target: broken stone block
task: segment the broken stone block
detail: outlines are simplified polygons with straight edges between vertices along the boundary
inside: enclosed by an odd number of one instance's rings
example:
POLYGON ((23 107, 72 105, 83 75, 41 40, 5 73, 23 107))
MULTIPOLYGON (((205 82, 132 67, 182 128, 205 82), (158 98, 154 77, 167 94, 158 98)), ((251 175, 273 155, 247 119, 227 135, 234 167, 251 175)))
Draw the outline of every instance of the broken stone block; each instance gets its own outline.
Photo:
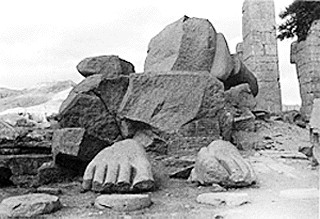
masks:
POLYGON ((210 22, 206 19, 192 18, 185 16, 164 28, 161 32, 151 39, 148 48, 148 53, 144 67, 144 72, 165 72, 174 70, 175 71, 187 71, 205 73, 200 71, 210 72, 212 64, 214 59, 216 46, 216 31, 210 22))
POLYGON ((127 92, 119 109, 119 117, 132 123, 130 132, 134 133, 140 129, 140 123, 157 133, 160 133, 161 137, 167 142, 174 141, 175 138, 192 137, 219 137, 220 133, 218 113, 224 106, 224 97, 223 86, 221 82, 207 74, 203 74, 184 72, 150 73, 130 75, 130 84, 127 92))
POLYGON ((60 127, 65 128, 81 127, 86 129, 86 132, 91 136, 106 141, 110 144, 118 137, 121 136, 120 127, 119 129, 116 113, 129 84, 129 80, 127 77, 123 76, 111 79, 105 78, 99 74, 88 77, 85 79, 72 90, 66 100, 61 105, 58 118, 60 127))
POLYGON ((256 176, 252 167, 248 162, 243 159, 236 147, 229 142, 221 140, 217 140, 212 142, 209 146, 203 148, 199 151, 196 163, 194 168, 191 173, 190 180, 205 185, 218 184, 225 187, 240 187, 249 186, 253 184, 256 180, 256 176))
POLYGON ((233 69, 233 61, 229 50, 228 45, 224 36, 222 33, 217 33, 216 38, 216 48, 214 60, 210 71, 210 74, 214 76, 223 81, 227 80, 227 79, 230 75, 233 69))
POLYGON ((244 83, 246 84, 240 84, 236 86, 230 88, 229 90, 225 91, 225 98, 226 104, 234 107, 240 109, 247 108, 251 110, 253 110, 255 107, 257 103, 256 99, 254 97, 251 92, 249 85, 250 84, 244 83))
POLYGON ((128 75, 135 72, 133 64, 118 57, 119 56, 111 55, 105 55, 101 56, 93 57, 86 58, 80 62, 77 66, 77 71, 78 69, 79 73, 85 77, 88 77, 95 74, 100 74, 108 78, 115 78, 120 76, 121 75, 128 75))
POLYGON ((149 194, 114 194, 112 195, 101 195, 97 197, 94 204, 97 208, 102 209, 110 209, 118 211, 131 211, 140 210, 144 208, 148 207, 152 204, 151 199, 149 194))
POLYGON ((52 152, 55 163, 63 167, 77 170, 83 161, 85 163, 91 161, 95 156, 97 154, 104 148, 108 146, 108 143, 88 135, 86 133, 84 128, 65 128, 63 129, 59 129, 55 131, 53 137, 52 142, 53 140, 52 147, 52 152))
POLYGON ((130 85, 121 105, 119 112, 121 117, 131 120, 142 122, 162 131, 174 131, 189 123, 198 117, 214 118, 219 110, 224 107, 223 87, 222 83, 215 79, 207 75, 203 75, 194 73, 182 72, 170 72, 166 73, 160 73, 138 74, 130 76, 130 85))
POLYGON ((51 195, 45 194, 26 194, 28 195, 15 196, 7 198, 2 201, 0 205, 0 217, 17 218, 27 218, 36 217, 43 214, 48 214, 58 210, 63 206, 60 202, 59 197, 51 195))

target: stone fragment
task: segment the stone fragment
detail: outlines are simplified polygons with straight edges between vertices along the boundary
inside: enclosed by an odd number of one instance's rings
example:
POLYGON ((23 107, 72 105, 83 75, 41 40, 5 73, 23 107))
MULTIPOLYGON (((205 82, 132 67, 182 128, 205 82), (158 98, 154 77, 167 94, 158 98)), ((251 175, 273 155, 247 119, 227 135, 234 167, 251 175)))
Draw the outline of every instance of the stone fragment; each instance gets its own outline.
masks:
POLYGON ((248 194, 246 193, 233 193, 224 192, 220 193, 205 193, 198 195, 196 201, 203 204, 207 204, 212 205, 217 207, 222 206, 239 206, 250 203, 248 194))
POLYGON ((256 118, 254 114, 247 108, 242 108, 244 109, 239 110, 234 117, 233 131, 249 131, 254 132, 255 130, 255 120, 256 118))
POLYGON ((227 190, 227 189, 217 184, 212 184, 210 187, 210 192, 216 193, 221 192, 226 192, 227 190))
POLYGON ((90 162, 99 151, 108 146, 108 143, 90 136, 86 134, 84 128, 65 128, 63 129, 59 129, 55 131, 53 137, 52 142, 52 152, 55 163, 61 166, 68 168, 75 169, 77 170, 80 167, 78 166, 80 162, 90 162), (66 154, 68 156, 62 156, 66 154), (79 159, 79 162, 75 161, 79 159))
POLYGON ((206 19, 192 18, 185 16, 164 28, 160 33, 151 39, 148 48, 148 53, 144 67, 144 72, 165 72, 173 70, 176 71, 187 71, 203 73, 202 71, 210 72, 212 64, 214 59, 216 46, 216 31, 210 22, 206 19))
POLYGON ((239 109, 248 108, 248 109, 253 110, 255 107, 257 103, 256 100, 252 94, 250 89, 249 84, 245 83, 246 84, 240 84, 236 86, 230 88, 229 90, 225 91, 225 98, 226 104, 234 107, 239 109))
POLYGON ((105 55, 101 56, 93 57, 86 58, 80 62, 77 66, 77 71, 78 69, 79 73, 85 77, 88 77, 95 74, 101 74, 105 77, 110 78, 115 78, 120 76, 121 75, 128 75, 135 72, 134 67, 131 63, 122 59, 117 56, 113 55, 105 55))
POLYGON ((230 75, 233 69, 233 61, 229 50, 228 45, 224 36, 221 32, 216 35, 216 48, 214 60, 210 71, 210 74, 214 76, 223 81, 227 80, 227 79, 230 75))
POLYGON ((306 126, 306 119, 299 111, 295 110, 291 110, 289 111, 283 112, 282 116, 282 120, 291 124, 295 124, 300 127, 305 128, 306 126))
POLYGON ((233 63, 234 67, 233 70, 230 75, 224 82, 225 90, 229 90, 230 88, 240 84, 245 83, 249 84, 249 86, 251 93, 255 96, 257 96, 259 89, 257 79, 253 73, 244 65, 240 59, 238 54, 232 54, 233 63))
POLYGON ((47 214, 58 210, 63 206, 60 202, 59 197, 51 195, 45 194, 26 194, 28 195, 15 196, 7 198, 2 201, 0 205, 0 217, 5 216, 3 217, 16 218, 25 218, 36 217, 43 214, 47 214))
POLYGON ((117 122, 116 112, 126 92, 129 81, 127 77, 123 76, 111 79, 105 78, 100 74, 98 74, 86 78, 72 90, 66 100, 62 104, 59 111, 59 125, 63 128, 81 127, 86 129, 87 134, 96 138, 106 141, 110 144, 118 137, 121 135, 117 122))
POLYGON ((95 202, 95 206, 100 209, 110 209, 118 211, 130 211, 139 210, 148 207, 152 204, 151 199, 149 194, 126 194, 122 195, 116 194, 112 194, 114 195, 101 195, 96 198, 95 202))
POLYGON ((210 185, 214 183, 226 187, 240 187, 249 186, 253 184, 256 180, 256 176, 252 167, 248 162, 243 159, 236 147, 229 142, 221 140, 217 140, 212 142, 209 146, 203 148, 199 151, 196 163, 194 168, 191 173, 190 180, 197 182, 204 185, 210 185))

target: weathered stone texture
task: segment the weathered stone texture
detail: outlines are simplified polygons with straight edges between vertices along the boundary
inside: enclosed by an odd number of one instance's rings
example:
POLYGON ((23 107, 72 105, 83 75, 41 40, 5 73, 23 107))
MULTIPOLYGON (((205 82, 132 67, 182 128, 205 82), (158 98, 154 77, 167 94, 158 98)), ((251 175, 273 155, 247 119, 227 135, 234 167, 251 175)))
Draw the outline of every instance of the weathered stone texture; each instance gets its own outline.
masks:
POLYGON ((96 74, 101 74, 109 78, 113 78, 117 77, 121 75, 128 75, 135 72, 134 67, 131 63, 122 59, 117 56, 113 55, 108 55, 110 56, 103 55, 105 56, 90 57, 83 60, 77 65, 77 69, 82 76, 87 77, 96 74))
POLYGON ((227 80, 227 79, 230 75, 233 69, 233 61, 229 50, 228 45, 224 36, 221 32, 216 35, 216 48, 214 60, 210 73, 212 75, 223 81, 227 80))
MULTIPOLYGON (((276 28, 274 6, 274 1, 272 0, 257 1, 251 0, 245 0, 243 7, 243 26, 242 30, 243 40, 243 49, 242 58, 248 69, 254 73, 257 78, 259 87, 259 93, 257 97, 258 104, 257 105, 257 109, 267 110, 276 113, 281 112, 281 98, 279 78, 278 59, 276 35, 276 28)), ((237 51, 238 54, 242 52, 237 51)))
POLYGON ((84 128, 65 128, 56 130, 53 136, 52 151, 56 164, 70 168, 72 164, 72 160, 78 159, 85 162, 90 162, 96 154, 104 148, 108 146, 108 143, 97 139, 87 135, 84 128), (69 155, 62 158, 64 159, 60 159, 56 156, 60 153, 60 154, 69 155), (70 157, 70 159, 67 158, 70 157))
POLYGON ((62 205, 59 199, 59 197, 51 195, 45 194, 34 194, 29 194, 10 197, 3 200, 0 205, 0 218, 42 218, 38 215, 47 214, 55 211, 61 209, 62 205))
POLYGON ((124 95, 126 92, 129 81, 128 77, 123 76, 111 79, 99 74, 90 76, 85 79, 72 90, 66 100, 62 104, 59 111, 59 125, 63 128, 81 127, 86 129, 86 131, 89 135, 110 143, 117 138, 120 134, 116 121, 116 113, 124 95))
POLYGON ((222 83, 208 74, 204 74, 183 72, 170 72, 166 73, 159 73, 138 74, 130 76, 130 84, 119 111, 121 117, 134 121, 141 122, 148 124, 160 131, 170 132, 180 130, 183 126, 191 124, 195 120, 204 119, 208 122, 216 117, 219 110, 224 107, 223 87, 222 83))
POLYGON ((0 165, 3 165, 9 167, 14 175, 33 175, 37 174, 37 170, 43 163, 48 162, 52 160, 52 155, 34 154, 28 154, 24 155, 0 155, 0 165))
POLYGON ((297 75, 299 81, 300 91, 300 95, 302 100, 301 113, 309 118, 312 111, 313 100, 316 98, 320 98, 320 20, 316 20, 312 25, 308 36, 305 41, 297 42, 293 42, 291 46, 291 63, 296 63, 297 75))
POLYGON ((136 74, 130 76, 130 85, 121 105, 119 112, 120 118, 125 119, 130 123, 129 129, 134 129, 128 132, 140 129, 139 125, 144 124, 156 132, 161 134, 168 144, 168 150, 174 151, 175 149, 184 148, 183 143, 189 144, 187 140, 183 140, 184 137, 205 137, 209 136, 218 138, 220 136, 219 115, 219 111, 223 108, 225 103, 224 99, 223 84, 217 79, 207 74, 184 72, 178 72, 136 74), (179 142, 178 145, 173 142, 179 142))
POLYGON ((127 195, 121 194, 117 194, 113 195, 101 195, 96 198, 94 205, 98 208, 103 210, 106 209, 112 209, 118 211, 130 211, 139 210, 148 207, 152 204, 151 199, 149 194, 125 194, 127 195))
POLYGON ((251 164, 244 160, 240 154, 236 147, 229 142, 221 140, 211 142, 207 147, 203 147, 198 153, 197 158, 194 169, 192 171, 190 176, 190 180, 205 185, 218 184, 225 187, 239 187, 248 186, 255 182, 256 176, 251 164))
POLYGON ((240 85, 233 87, 227 91, 225 93, 225 98, 227 106, 229 104, 234 107, 238 109, 247 108, 251 110, 252 110, 255 108, 256 104, 256 100, 252 94, 250 88, 248 84, 240 84, 240 85))
POLYGON ((197 18, 190 18, 186 16, 169 25, 151 40, 148 47, 148 54, 145 62, 144 69, 145 72, 154 71, 160 71, 164 72, 173 70, 178 71, 206 71, 210 72, 211 67, 214 59, 216 43, 216 31, 208 20, 197 18))

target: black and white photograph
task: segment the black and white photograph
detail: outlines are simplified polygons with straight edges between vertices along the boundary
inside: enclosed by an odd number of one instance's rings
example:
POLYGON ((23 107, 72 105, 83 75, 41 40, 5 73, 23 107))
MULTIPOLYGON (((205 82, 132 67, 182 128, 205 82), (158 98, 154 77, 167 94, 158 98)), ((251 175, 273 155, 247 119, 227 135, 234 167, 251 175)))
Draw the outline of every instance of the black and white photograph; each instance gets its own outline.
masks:
POLYGON ((227 0, 223 1, 155 0, 116 1, 90 0, 47 1, 35 0, 12 0, 1 2, 0 17, 0 218, 87 219, 119 218, 124 219, 181 219, 319 219, 320 105, 320 0, 227 0))

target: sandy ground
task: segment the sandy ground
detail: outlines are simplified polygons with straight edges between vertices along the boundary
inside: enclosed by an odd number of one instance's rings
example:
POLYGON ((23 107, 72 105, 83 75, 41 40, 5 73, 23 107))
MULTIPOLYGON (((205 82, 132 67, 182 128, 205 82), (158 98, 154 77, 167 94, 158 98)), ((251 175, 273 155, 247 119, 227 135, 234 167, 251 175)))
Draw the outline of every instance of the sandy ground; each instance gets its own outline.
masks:
MULTIPOLYGON (((199 194, 210 192, 215 192, 214 188, 199 186, 180 179, 169 179, 163 180, 161 186, 157 191, 150 193, 153 204, 150 207, 143 210, 131 212, 117 212, 110 209, 100 210, 94 207, 93 203, 98 194, 90 192, 84 193, 80 193, 80 182, 64 183, 50 185, 50 187, 59 188, 63 191, 59 196, 64 207, 60 210, 52 214, 43 216, 43 218, 252 218, 256 218, 303 219, 301 218, 315 219, 319 218, 319 168, 312 168, 309 160, 301 158, 292 158, 285 155, 295 154, 298 150, 298 147, 308 145, 308 130, 279 122, 275 122, 268 127, 263 132, 272 138, 273 142, 273 147, 267 150, 252 151, 242 152, 243 156, 252 163, 258 177, 258 183, 250 188, 236 189, 230 189, 226 193, 246 193, 248 196, 248 203, 238 206, 214 206, 196 203, 196 199, 199 194)), ((30 192, 30 188, 5 188, 0 191, 0 200, 6 197, 30 192)))

